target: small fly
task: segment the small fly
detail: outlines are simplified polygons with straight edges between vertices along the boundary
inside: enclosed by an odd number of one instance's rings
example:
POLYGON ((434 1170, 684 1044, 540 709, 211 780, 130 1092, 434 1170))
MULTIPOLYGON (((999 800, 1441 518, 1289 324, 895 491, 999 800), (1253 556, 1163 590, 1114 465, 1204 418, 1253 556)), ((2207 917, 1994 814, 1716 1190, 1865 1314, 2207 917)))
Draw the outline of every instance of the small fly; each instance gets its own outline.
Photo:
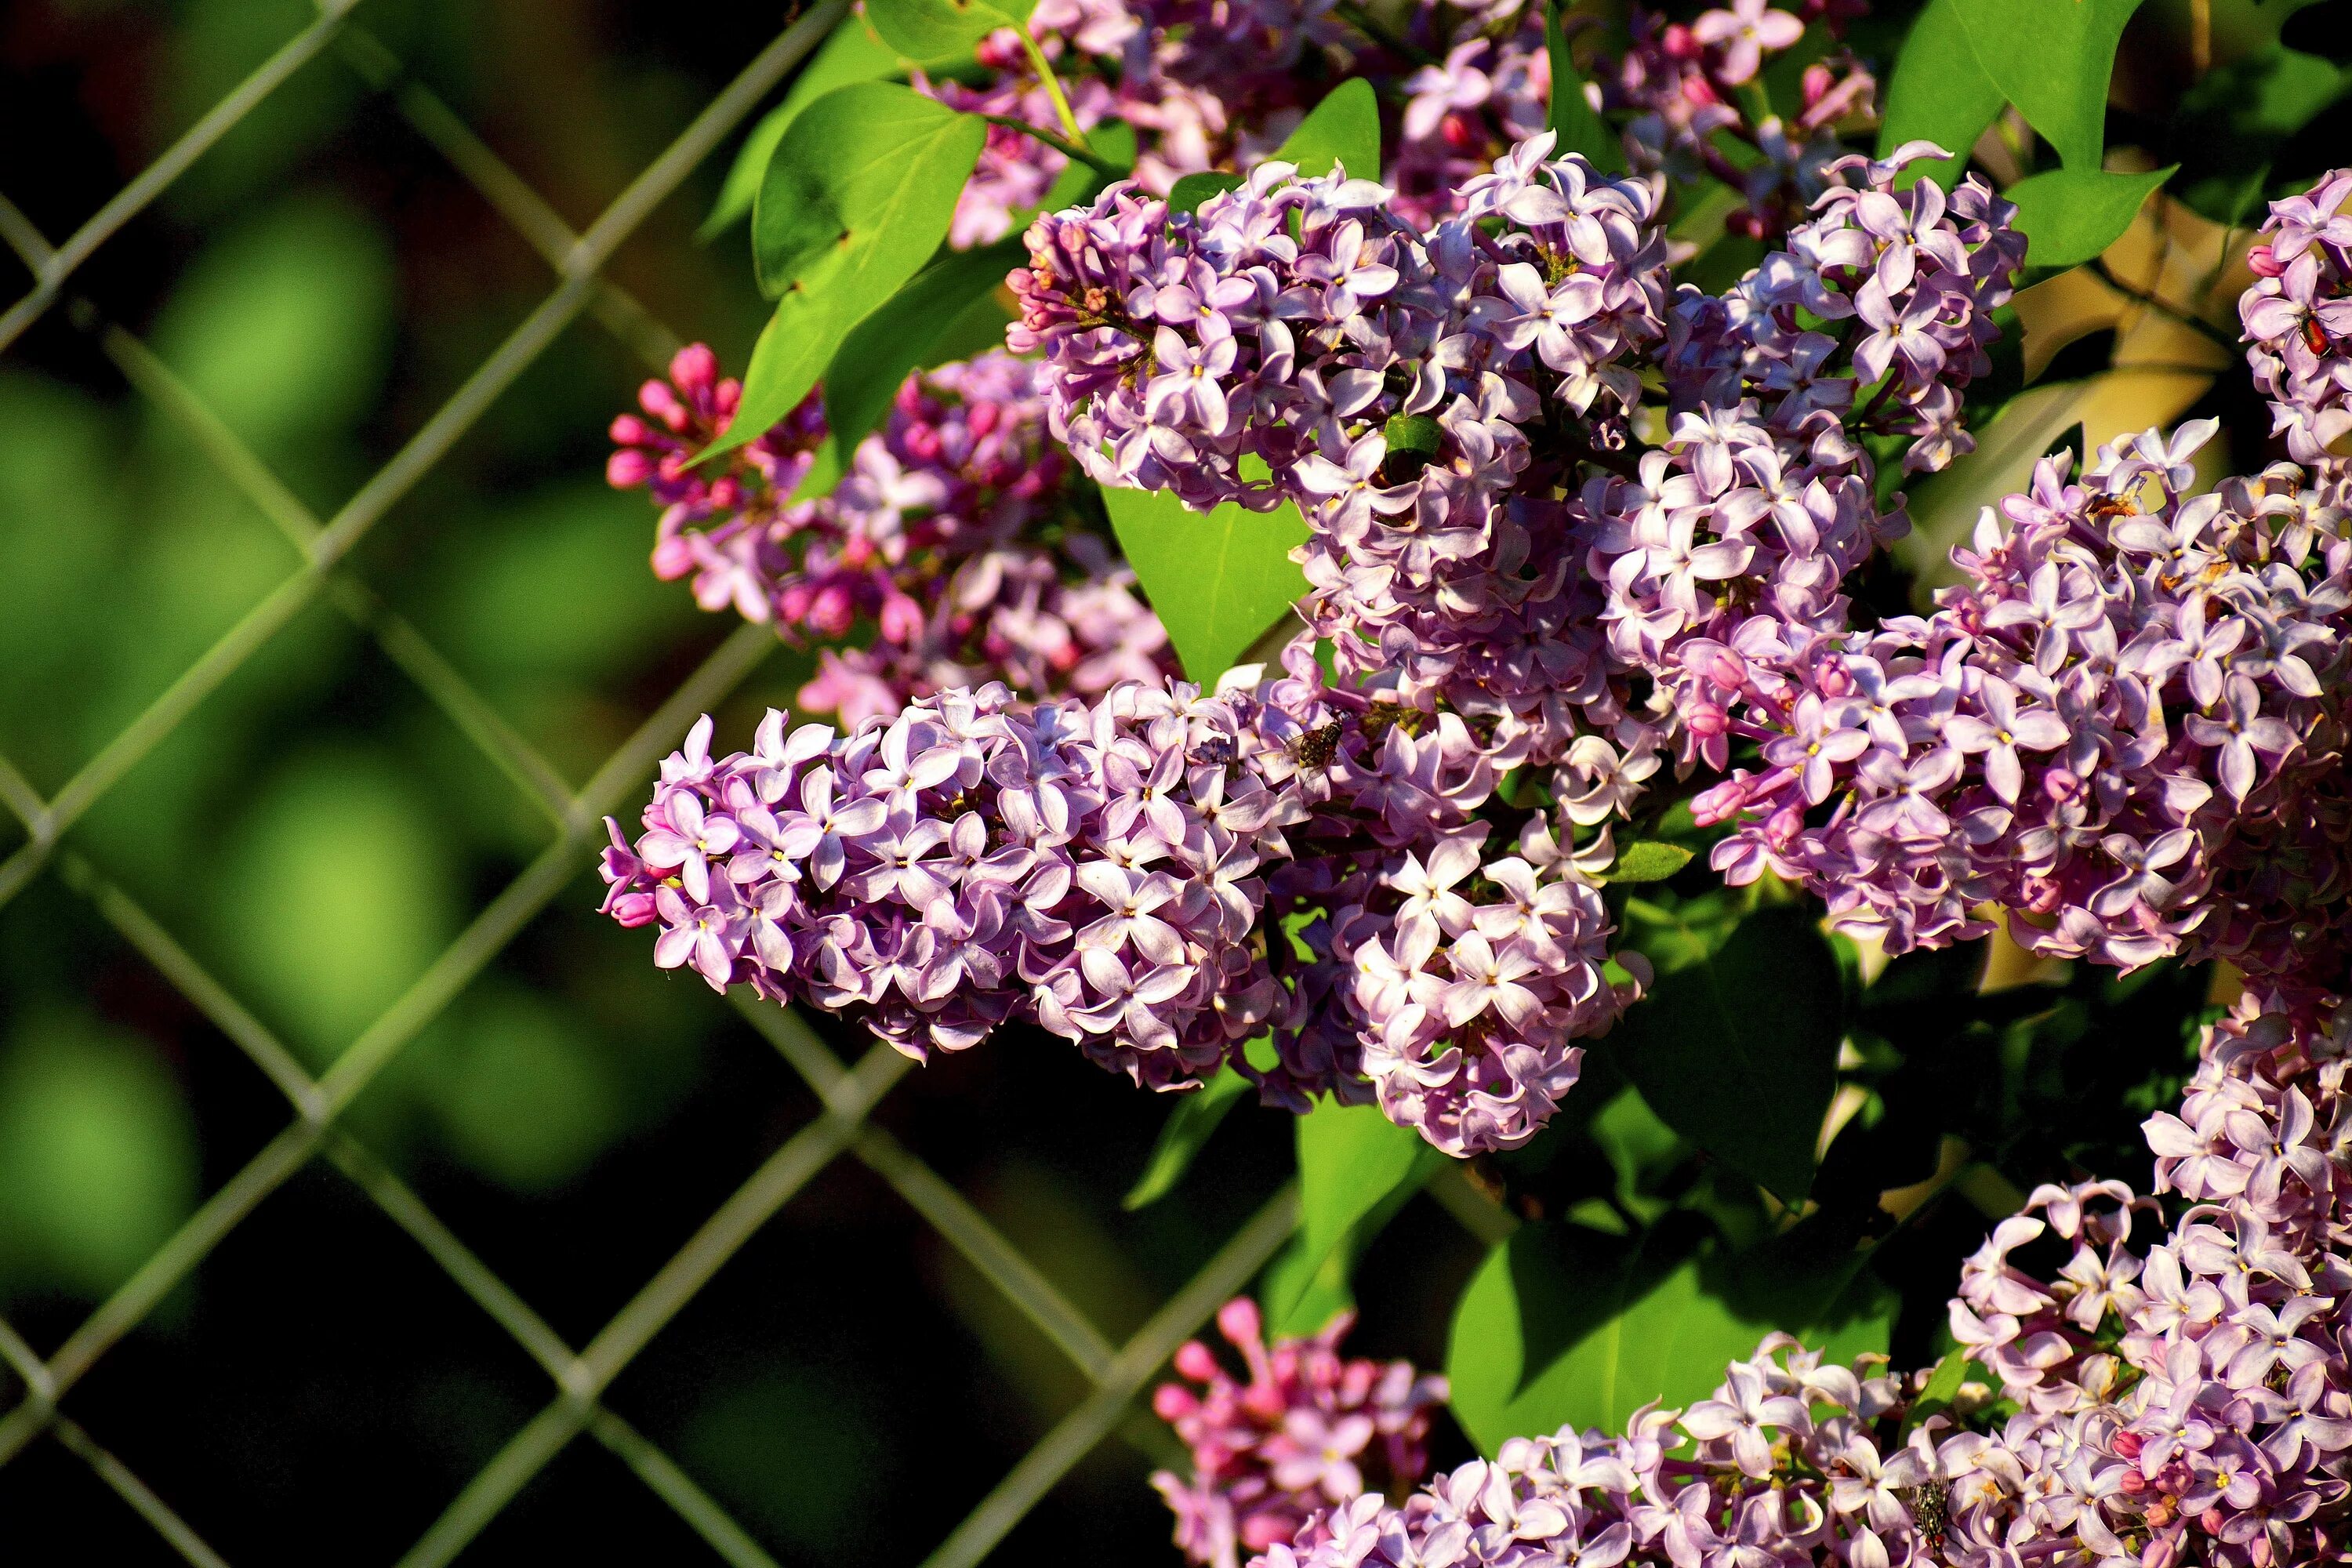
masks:
POLYGON ((1905 1489, 1905 1498, 1914 1529, 1923 1552, 1939 1555, 1944 1545, 1948 1517, 1948 1490, 1945 1483, 1930 1479, 1917 1487, 1905 1489))

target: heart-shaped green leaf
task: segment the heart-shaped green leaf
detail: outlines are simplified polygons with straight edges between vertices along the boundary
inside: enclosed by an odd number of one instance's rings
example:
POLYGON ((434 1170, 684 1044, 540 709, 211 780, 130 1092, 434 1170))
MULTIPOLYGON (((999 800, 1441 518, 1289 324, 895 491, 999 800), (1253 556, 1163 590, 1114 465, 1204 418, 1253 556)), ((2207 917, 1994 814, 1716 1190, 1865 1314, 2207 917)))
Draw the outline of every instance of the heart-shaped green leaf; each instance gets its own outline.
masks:
POLYGON ((2067 168, 2096 172, 2102 164, 2106 103, 2118 39, 2141 0, 1956 0, 1958 15, 1981 71, 2057 151, 2067 168))
POLYGON ((1350 176, 1377 179, 1382 163, 1378 102, 1370 82, 1358 77, 1343 82, 1328 93, 1299 124, 1273 156, 1275 160, 1297 164, 1301 176, 1317 177, 1331 173, 1335 165, 1344 166, 1350 176))
POLYGON ((1808 910, 1780 906, 1750 913, 1712 953, 1661 975, 1652 994, 1631 1009, 1603 1047, 1667 1126, 1794 1205, 1807 1194, 1813 1177, 1815 1142, 1835 1088, 1835 1063, 1843 1029, 1843 980, 1834 953, 1808 910))
POLYGON ((831 437, 845 454, 882 421, 908 374, 942 363, 932 352, 976 303, 986 300, 1026 258, 1026 248, 1016 236, 982 248, 944 252, 849 332, 824 374, 824 402, 831 437))
POLYGON ((877 81, 843 86, 810 105, 789 127, 768 170, 754 207, 752 232, 756 272, 762 289, 773 297, 797 282, 845 297, 837 285, 856 282, 875 304, 893 292, 937 250, 985 138, 986 124, 901 85, 877 81), (872 279, 889 275, 887 289, 873 289, 872 279))
POLYGON ((1301 1189, 1301 1228, 1293 1250, 1269 1278, 1265 1310, 1279 1331, 1315 1331, 1322 1323, 1293 1321, 1328 1260, 1345 1247, 1359 1248, 1371 1238, 1365 1228, 1423 1183, 1444 1157, 1419 1135, 1389 1121, 1376 1105, 1342 1106, 1327 1100, 1297 1121, 1297 1154, 1301 1189))
POLYGON ((2019 206, 2013 225, 2029 238, 2026 264, 2039 268, 2073 266, 2097 257, 2125 233, 2149 195, 2162 185, 2174 171, 2169 167, 2139 174, 2066 168, 2036 174, 2011 185, 2003 194, 2019 206))
POLYGON ((1308 588, 1303 574, 1290 559, 1290 552, 1307 538, 1307 527, 1295 505, 1287 502, 1271 512, 1252 512, 1236 502, 1223 503, 1206 514, 1192 510, 1170 492, 1107 488, 1104 497, 1119 544, 1172 641, 1188 677, 1211 684, 1308 588))
MULTIPOLYGON (((843 19, 809 63, 795 78, 783 100, 759 121, 744 142, 698 237, 707 240, 750 214, 770 163, 790 124, 812 102, 841 86, 901 75, 909 64, 882 41, 864 16, 854 10, 843 19)), ((969 59, 968 48, 954 56, 921 62, 926 70, 936 73, 969 59)))
POLYGON ((1654 1401, 1681 1406, 1708 1396, 1723 1380, 1726 1363, 1749 1356, 1767 1331, 1790 1331, 1837 1360, 1887 1346, 1892 1310, 1876 1281, 1861 1271, 1861 1258, 1779 1257, 1788 1237, 1730 1259, 1693 1257, 1686 1236, 1664 1225, 1632 1237, 1616 1237, 1573 1225, 1528 1225, 1494 1248, 1456 1306, 1447 1361, 1452 1408, 1466 1432, 1490 1456, 1510 1436, 1550 1433, 1564 1426, 1621 1431, 1636 1408, 1654 1401))
POLYGON ((1960 0, 1930 0, 1912 26, 1887 84, 1885 114, 1878 143, 1881 156, 1911 141, 1927 140, 1947 150, 1952 157, 1911 165, 1905 173, 1906 183, 1928 176, 1948 188, 1955 182, 1974 143, 2004 106, 2006 95, 1979 64, 1959 12, 1960 0))
POLYGON ((780 293, 778 309, 754 349, 739 409, 728 433, 697 456, 702 461, 753 440, 793 409, 813 389, 849 332, 911 279, 944 240, 956 203, 984 142, 985 124, 896 84, 870 81, 844 87, 818 100, 792 123, 772 163, 753 214, 754 250, 763 285, 780 293))
POLYGON ((911 59, 925 59, 967 48, 1001 28, 1022 26, 1028 19, 1034 0, 866 0, 866 16, 885 42, 911 59))

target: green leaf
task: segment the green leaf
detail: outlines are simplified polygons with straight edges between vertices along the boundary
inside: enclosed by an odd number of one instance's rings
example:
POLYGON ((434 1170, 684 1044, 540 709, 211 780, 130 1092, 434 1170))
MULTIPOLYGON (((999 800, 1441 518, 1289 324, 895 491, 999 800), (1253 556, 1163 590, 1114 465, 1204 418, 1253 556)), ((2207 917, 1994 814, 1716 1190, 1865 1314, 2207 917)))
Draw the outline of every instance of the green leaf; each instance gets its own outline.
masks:
POLYGON ((1288 1322, 1314 1273, 1343 1245, 1370 1240, 1359 1228, 1391 1196, 1410 1196, 1444 1157, 1417 1133, 1391 1122, 1376 1105, 1344 1106, 1327 1100, 1298 1121, 1297 1133, 1301 1194, 1301 1221, 1294 1278, 1284 1282, 1282 1295, 1268 1291, 1267 1314, 1279 1324, 1288 1322))
POLYGON ((2009 186, 2003 195, 2018 205, 2015 226, 2028 237, 2027 266, 2038 268, 2069 267, 2095 258, 2124 234, 2150 193, 2160 187, 2175 170, 2168 168, 2136 174, 2067 168, 2035 174, 2009 186))
POLYGON ((1000 28, 1021 26, 1028 18, 1034 0, 866 0, 866 16, 885 42, 910 58, 924 59, 971 47, 1000 28))
POLYGON ((1604 879, 1611 883, 1639 883, 1663 881, 1675 874, 1694 858, 1694 851, 1682 846, 1654 841, 1636 841, 1621 850, 1604 879))
POLYGON ((1965 1350, 1955 1349, 1940 1361, 1918 1399, 1906 1413, 1903 1424, 1903 1431, 1906 1433, 1929 1418, 1948 1409, 1964 1384, 1969 1364, 1965 1350))
POLYGON ((1625 166, 1621 140, 1591 104, 1584 92, 1585 81, 1574 65, 1565 37, 1559 0, 1547 0, 1546 33, 1551 89, 1549 124, 1556 135, 1555 154, 1580 153, 1604 174, 1620 173, 1625 166))
POLYGON ((848 333, 824 374, 824 402, 832 441, 847 452, 882 421, 908 375, 952 357, 934 353, 974 302, 985 300, 1026 258, 1025 245, 1016 236, 982 248, 942 254, 848 333))
MULTIPOLYGON (((1375 178, 1381 166, 1381 142, 1377 100, 1369 80, 1351 78, 1326 96, 1266 161, 1294 163, 1302 177, 1327 175, 1338 163, 1354 175, 1375 178)), ((1194 212, 1212 196, 1242 187, 1245 181, 1242 174, 1216 172, 1184 174, 1174 184, 1168 201, 1171 212, 1194 212)))
POLYGON ((1932 141, 1953 155, 1948 159, 1915 164, 1906 171, 1906 183, 1924 175, 1948 188, 1959 175, 1971 148, 2006 103, 2006 95, 1979 63, 1959 13, 1962 0, 1931 0, 1914 23, 1889 79, 1878 148, 1882 156, 1912 140, 1932 141))
POLYGON ((1666 1125, 1794 1205, 1812 1185, 1815 1142, 1835 1088, 1835 1063, 1843 1033, 1843 980, 1833 952, 1807 910, 1776 906, 1748 915, 1712 954, 1661 976, 1652 995, 1632 1009, 1606 1043, 1610 1055, 1666 1125))
POLYGON ((1151 1204, 1171 1191, 1209 1138, 1250 1088, 1249 1080, 1227 1066, 1201 1089, 1180 1097, 1161 1130, 1141 1177, 1123 1199, 1123 1206, 1130 1212, 1151 1204))
POLYGON ((768 171, 753 216, 754 247, 764 286, 782 291, 777 310, 757 342, 745 375, 741 402, 729 431, 696 457, 701 462, 751 442, 792 411, 811 392, 849 332, 911 279, 944 239, 957 198, 985 140, 984 121, 950 110, 900 85, 876 82, 844 86, 822 99, 793 122, 768 171))
POLYGON ((1289 554, 1309 533, 1295 504, 1286 502, 1272 512, 1253 512, 1236 502, 1225 502, 1206 514, 1192 510, 1170 492, 1107 488, 1103 494, 1120 547, 1162 621, 1189 678, 1210 684, 1307 591, 1307 580, 1289 554))
POLYGON ((1356 77, 1339 84, 1316 105, 1273 156, 1274 160, 1296 163, 1302 177, 1320 177, 1340 165, 1354 177, 1377 179, 1382 163, 1378 102, 1370 81, 1356 77))
POLYGON ((2105 115, 2118 38, 2141 0, 1956 0, 1958 13, 1982 72, 2057 151, 2066 167, 2087 172, 2100 169, 2104 149, 2105 115))
POLYGON ((1574 1225, 1527 1225, 1492 1251, 1457 1303, 1446 1362, 1453 1410, 1467 1434, 1490 1456, 1510 1436, 1549 1433, 1564 1426, 1620 1430, 1636 1409, 1652 1400, 1680 1406, 1707 1396, 1722 1383, 1727 1363, 1751 1355, 1763 1334, 1783 1329, 1840 1356, 1885 1347, 1892 1319, 1874 1279, 1857 1290, 1852 1268, 1816 1282, 1810 1300, 1735 1300, 1724 1286, 1744 1259, 1735 1258, 1717 1268, 1678 1244, 1682 1234, 1661 1226, 1634 1237, 1614 1237, 1574 1225))
POLYGON ((810 106, 789 128, 767 170, 753 211, 752 236, 756 270, 762 290, 774 297, 797 281, 813 288, 874 273, 894 273, 888 289, 873 291, 877 305, 928 259, 945 236, 954 205, 985 142, 986 124, 898 83, 866 82, 838 88, 810 106))
POLYGON ((2346 95, 2352 75, 2328 59, 2274 44, 2211 70, 2183 94, 2168 137, 2168 152, 2183 164, 2172 186, 2177 196, 2201 215, 2224 225, 2240 223, 2260 202, 2275 156, 2290 137, 2346 95))
POLYGON ((697 235, 707 241, 751 213, 772 158, 791 123, 815 100, 843 85, 893 77, 907 69, 907 62, 879 39, 863 16, 854 11, 846 15, 793 82, 784 100, 760 121, 746 139, 724 181, 719 196, 697 235))
POLYGON ((1171 189, 1169 203, 1170 212, 1197 212, 1201 205, 1214 195, 1240 188, 1245 182, 1241 175, 1216 172, 1187 174, 1178 179, 1171 189))

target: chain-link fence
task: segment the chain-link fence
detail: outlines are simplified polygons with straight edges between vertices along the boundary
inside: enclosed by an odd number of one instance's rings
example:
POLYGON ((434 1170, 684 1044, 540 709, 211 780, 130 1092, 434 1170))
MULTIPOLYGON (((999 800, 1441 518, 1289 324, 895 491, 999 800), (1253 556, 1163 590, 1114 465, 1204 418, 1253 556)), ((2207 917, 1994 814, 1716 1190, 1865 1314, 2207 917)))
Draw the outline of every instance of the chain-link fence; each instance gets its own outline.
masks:
MULTIPOLYGON (((52 1444, 76 1457, 188 1563, 226 1561, 187 1521, 190 1501, 151 1486, 76 1416, 74 1393, 275 1192, 316 1162, 347 1177, 546 1375, 545 1405, 472 1477, 399 1561, 416 1565, 451 1562, 564 1449, 583 1436, 618 1458, 726 1563, 771 1564, 769 1552, 676 1460, 604 1402, 613 1383, 775 1214, 844 1156, 879 1176, 1084 1375, 1087 1391, 929 1555, 931 1565, 976 1564, 1089 1452, 1116 1431, 1165 1458, 1170 1442, 1138 1409, 1136 1396, 1178 1345, 1265 1265, 1295 1228, 1297 1193, 1279 1189, 1123 1345, 1111 1342, 970 1200, 869 1115, 911 1065, 880 1046, 846 1068, 797 1016, 750 1004, 741 1011, 814 1092, 822 1110, 782 1142, 584 1346, 570 1342, 345 1125, 354 1102, 593 858, 604 814, 625 810, 695 715, 717 706, 777 645, 769 629, 745 625, 724 641, 576 791, 451 661, 353 572, 353 552, 575 320, 586 314, 649 365, 666 361, 679 339, 602 271, 617 250, 806 58, 845 13, 846 0, 825 0, 790 22, 583 232, 576 232, 352 15, 357 0, 321 0, 316 16, 68 237, 53 242, 0 191, 0 236, 33 274, 33 288, 0 315, 0 353, 50 312, 63 312, 94 340, 132 389, 292 543, 300 563, 47 798, 0 756, 0 798, 28 836, 0 865, 0 904, 51 876, 78 895, 281 1091, 292 1119, 48 1354, 0 1321, 0 1356, 16 1379, 15 1406, 0 1415, 0 1466, 52 1444), (388 1008, 317 1073, 153 914, 74 848, 76 825, 296 618, 318 603, 348 619, 545 815, 544 847, 388 1008), (313 60, 354 72, 545 260, 556 286, 396 452, 330 516, 320 518, 157 353, 81 290, 83 267, 247 116, 313 60)), ((1465 1190, 1448 1194, 1475 1229, 1507 1222, 1478 1212, 1465 1190)))

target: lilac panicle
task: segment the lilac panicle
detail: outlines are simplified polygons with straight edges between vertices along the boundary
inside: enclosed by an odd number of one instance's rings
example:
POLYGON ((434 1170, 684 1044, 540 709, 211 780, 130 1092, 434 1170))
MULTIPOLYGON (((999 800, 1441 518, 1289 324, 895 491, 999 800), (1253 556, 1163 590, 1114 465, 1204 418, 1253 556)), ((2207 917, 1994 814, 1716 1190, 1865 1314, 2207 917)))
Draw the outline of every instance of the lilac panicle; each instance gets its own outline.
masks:
POLYGON ((2336 170, 2325 176, 2311 191, 2272 204, 2260 242, 2248 256, 2257 278, 2241 299, 2241 314, 2255 384, 2271 399, 2275 433, 2284 437, 2291 457, 2301 463, 2319 463, 2352 427, 2352 357, 2343 343, 2352 333, 2352 297, 2347 297, 2347 279, 2352 279, 2352 217, 2339 210, 2352 193, 2352 171, 2336 170))
POLYGON ((1950 1310, 1952 1331, 1979 1377, 1945 1412, 1914 1412, 1930 1373, 1890 1375, 1875 1357, 1841 1367, 1778 1333, 1728 1369, 1715 1395, 1681 1411, 1645 1406, 1621 1433, 1573 1429, 1507 1440, 1496 1455, 1432 1481, 1400 1505, 1372 1495, 1331 1503, 1254 1562, 1254 1568, 1469 1568, 1469 1564, 1656 1563, 1663 1567, 1972 1568, 2275 1568, 2342 1560, 2352 1490, 2352 1328, 2341 1308, 2352 1286, 2344 1241, 2352 1174, 2344 1138, 2352 1030, 2336 995, 2299 1002, 2250 994, 2203 1038, 2200 1065, 2179 1105, 2146 1126, 2166 1207, 2114 1180, 2043 1186, 1969 1259, 1950 1310), (2072 1255, 2047 1277, 2020 1266, 2019 1249, 2050 1236, 2072 1255))
POLYGON ((2055 458, 2041 464, 2032 490, 2001 502, 2006 529, 1989 511, 1932 617, 1894 620, 1876 633, 1760 635, 1710 651, 1694 678, 1740 731, 1762 741, 1762 772, 1739 771, 1699 798, 1701 818, 1740 818, 1714 853, 1716 868, 1740 882, 1769 868, 1822 890, 1839 924, 1884 936, 1892 951, 1981 933, 1980 904, 2010 910, 2011 934, 2035 952, 2132 967, 2163 956, 2226 957, 2250 973, 2276 975, 2347 948, 2346 681, 2352 557, 2343 516, 2289 464, 2191 496, 2192 458, 2211 425, 2105 447, 2078 484, 2055 458))
POLYGON ((657 923, 656 963, 850 1016, 910 1056, 970 1047, 1008 1019, 1033 1023, 1075 1042, 1092 1058, 1155 1089, 1191 1088, 1227 1062, 1256 1079, 1266 1099, 1302 1110, 1314 1092, 1380 1102, 1391 1117, 1455 1153, 1516 1145, 1532 1136, 1578 1076, 1580 1039, 1603 1031, 1639 993, 1639 980, 1604 977, 1611 922, 1587 870, 1554 847, 1544 812, 1523 812, 1517 845, 1486 850, 1496 768, 1454 715, 1423 731, 1417 717, 1325 686, 1304 639, 1278 679, 1236 670, 1212 694, 1182 682, 1118 684, 1097 700, 1018 705, 1001 683, 919 700, 842 734, 771 713, 750 752, 712 760, 707 718, 668 762, 634 842, 613 826, 604 909, 625 925, 657 923), (1264 1069, 1247 1061, 1241 1042, 1271 1027, 1278 1062, 1264 1069), (1314 958, 1297 956, 1286 928, 1303 921, 1314 958))

